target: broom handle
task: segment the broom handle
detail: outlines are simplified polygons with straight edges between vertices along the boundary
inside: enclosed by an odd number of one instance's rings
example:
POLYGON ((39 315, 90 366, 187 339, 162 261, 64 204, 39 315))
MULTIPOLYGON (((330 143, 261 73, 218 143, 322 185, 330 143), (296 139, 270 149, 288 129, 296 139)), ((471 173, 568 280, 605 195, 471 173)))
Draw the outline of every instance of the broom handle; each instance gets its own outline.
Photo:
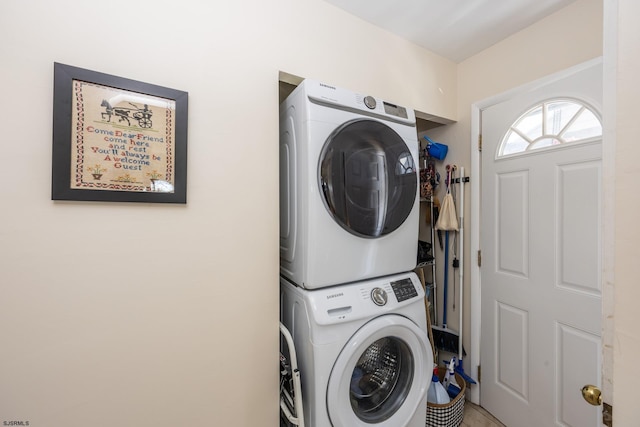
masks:
POLYGON ((446 328, 447 326, 447 310, 448 298, 448 263, 449 255, 448 257, 449 243, 449 232, 447 229, 445 232, 445 243, 444 266, 443 289, 443 327, 446 328))
POLYGON ((463 290, 464 286, 463 279, 464 261, 463 263, 464 251, 464 175, 464 167, 461 167, 459 177, 460 182, 459 193, 459 238, 459 284, 460 288, 459 295, 459 338, 458 359, 461 364, 463 352, 463 344, 462 340, 463 334, 463 290))
MULTIPOLYGON (((445 237, 444 260, 444 265, 443 288, 443 327, 447 328, 448 297, 448 282, 449 260, 449 231, 445 229, 445 237)), ((450 194, 452 174, 450 165, 447 165, 447 178, 446 183, 447 185, 446 194, 450 194)))
POLYGON ((431 267, 432 286, 433 306, 433 318, 436 325, 438 323, 437 296, 437 286, 436 271, 435 252, 436 248, 435 239, 436 234, 435 227, 435 203, 433 193, 431 197, 430 209, 431 209, 430 215, 431 221, 431 254, 433 257, 433 261, 431 267))

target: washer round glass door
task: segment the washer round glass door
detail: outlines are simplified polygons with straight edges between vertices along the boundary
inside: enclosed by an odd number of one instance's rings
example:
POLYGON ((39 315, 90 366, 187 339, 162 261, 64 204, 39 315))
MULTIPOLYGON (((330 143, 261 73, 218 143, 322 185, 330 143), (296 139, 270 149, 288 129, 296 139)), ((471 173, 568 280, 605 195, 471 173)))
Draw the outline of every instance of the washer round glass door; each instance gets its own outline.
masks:
POLYGON ((327 393, 327 406, 330 417, 334 425, 362 426, 395 427, 407 424, 417 411, 423 400, 429 385, 429 369, 433 363, 433 356, 428 344, 427 333, 405 317, 397 315, 384 315, 370 321, 357 331, 343 348, 335 363, 329 378, 327 393))
POLYGON ((346 230, 360 237, 375 238, 391 233, 403 224, 413 209, 417 194, 417 176, 415 162, 410 150, 404 141, 393 129, 378 121, 367 119, 357 119, 345 123, 334 131, 328 138, 320 155, 319 172, 319 181, 325 205, 335 220, 346 230))

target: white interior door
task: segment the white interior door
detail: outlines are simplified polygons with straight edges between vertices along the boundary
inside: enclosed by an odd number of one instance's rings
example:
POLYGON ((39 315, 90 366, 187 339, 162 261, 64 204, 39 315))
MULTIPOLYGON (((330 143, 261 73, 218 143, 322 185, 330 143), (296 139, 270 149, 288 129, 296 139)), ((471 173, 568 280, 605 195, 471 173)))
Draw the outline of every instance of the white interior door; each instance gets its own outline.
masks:
MULTIPOLYGON (((602 104, 602 69, 600 64, 482 110, 482 151, 481 246, 482 250, 481 405, 509 427, 571 426, 588 427, 600 425, 601 407, 591 406, 582 398, 581 387, 586 384, 601 386, 601 136, 559 145, 553 138, 542 138, 537 144, 544 147, 504 156, 499 155, 501 141, 514 123, 535 105, 558 98, 585 104, 598 113, 602 104)), ((536 120, 540 120, 540 135, 549 134, 572 126, 570 114, 540 112, 529 114, 523 123, 533 129, 536 120)))

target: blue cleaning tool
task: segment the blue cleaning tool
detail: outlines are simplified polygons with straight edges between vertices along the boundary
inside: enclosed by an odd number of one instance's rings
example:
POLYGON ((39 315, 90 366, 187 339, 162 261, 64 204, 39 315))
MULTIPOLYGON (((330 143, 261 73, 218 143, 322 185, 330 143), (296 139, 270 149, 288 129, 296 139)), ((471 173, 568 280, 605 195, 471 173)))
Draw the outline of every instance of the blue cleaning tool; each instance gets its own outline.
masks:
POLYGON ((477 384, 477 382, 471 377, 464 372, 463 363, 462 364, 462 359, 459 359, 455 367, 455 372, 461 376, 467 383, 473 384, 477 384))

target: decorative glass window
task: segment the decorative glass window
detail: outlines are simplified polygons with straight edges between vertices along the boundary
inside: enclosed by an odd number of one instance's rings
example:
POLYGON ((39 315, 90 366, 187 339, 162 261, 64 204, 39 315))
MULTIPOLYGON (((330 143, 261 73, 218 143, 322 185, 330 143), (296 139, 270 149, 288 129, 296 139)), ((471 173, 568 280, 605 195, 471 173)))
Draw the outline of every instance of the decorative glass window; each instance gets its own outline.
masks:
POLYGON ((599 118, 591 108, 576 100, 560 99, 555 99, 536 105, 517 119, 506 134, 500 146, 498 156, 505 156, 543 148, 554 147, 562 144, 591 141, 602 137, 602 125, 599 118))

